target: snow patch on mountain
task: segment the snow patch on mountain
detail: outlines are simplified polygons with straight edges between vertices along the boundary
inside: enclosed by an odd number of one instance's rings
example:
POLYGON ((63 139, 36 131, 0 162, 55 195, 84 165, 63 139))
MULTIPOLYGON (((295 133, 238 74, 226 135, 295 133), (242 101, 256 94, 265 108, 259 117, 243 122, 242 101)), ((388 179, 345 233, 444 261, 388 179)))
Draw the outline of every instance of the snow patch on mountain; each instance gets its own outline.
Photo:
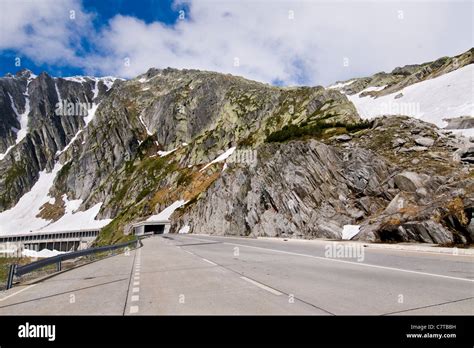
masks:
POLYGON ((369 119, 383 115, 404 115, 411 116, 436 125, 441 128, 445 127, 448 124, 443 119, 450 117, 463 116, 474 116, 474 98, 473 89, 474 63, 435 78, 419 82, 406 87, 399 91, 388 95, 376 98, 369 96, 360 97, 361 93, 374 90, 374 87, 370 87, 355 95, 346 95, 355 106, 362 119, 369 119))
POLYGON ((188 225, 186 225, 182 227, 178 232, 178 234, 188 234, 190 230, 190 226, 188 225))
POLYGON ((93 99, 97 98, 98 92, 98 82, 102 81, 105 86, 106 86, 108 92, 112 86, 116 79, 117 80, 124 80, 124 79, 116 77, 110 76, 99 77, 87 76, 71 76, 69 77, 62 77, 63 80, 71 81, 73 82, 80 83, 84 83, 88 82, 88 79, 93 81, 95 82, 95 86, 93 91, 94 95, 93 99))
POLYGON ((354 80, 349 80, 351 81, 343 82, 338 82, 333 85, 328 86, 327 88, 330 89, 340 89, 349 85, 356 81, 354 80))
POLYGON ((183 200, 178 200, 163 210, 158 214, 150 216, 146 221, 153 222, 151 221, 156 221, 169 220, 174 211, 182 206, 188 202, 183 200))
POLYGON ((60 92, 58 88, 56 81, 55 83, 55 90, 57 94, 58 100, 58 104, 61 105, 63 104, 62 98, 61 97, 60 92))
POLYGON ((25 248, 22 252, 22 256, 26 257, 39 258, 46 258, 55 256, 66 253, 66 252, 59 251, 54 249, 52 250, 46 249, 42 249, 42 250, 38 252, 34 250, 26 249, 25 248))
POLYGON ((69 77, 63 77, 62 79, 69 81, 80 83, 84 83, 87 82, 86 78, 83 76, 71 76, 69 77))
POLYGON ((63 166, 58 162, 50 173, 43 171, 39 173, 39 178, 30 191, 23 195, 15 206, 10 209, 0 213, 0 235, 4 235, 23 234, 36 231, 47 232, 84 229, 93 228, 100 228, 110 223, 111 219, 95 220, 95 216, 99 213, 102 203, 98 203, 86 211, 76 212, 82 203, 82 200, 76 200, 68 201, 65 195, 62 197, 65 204, 65 214, 58 221, 54 222, 37 217, 40 212, 42 206, 46 203, 53 203, 54 199, 49 195, 49 191, 52 186, 56 176, 63 166))
POLYGON ((474 139, 474 128, 471 128, 467 129, 451 129, 448 131, 446 132, 451 132, 456 135, 461 136, 463 136, 469 138, 473 137, 474 139))
POLYGON ((342 239, 345 240, 349 240, 351 239, 358 234, 360 230, 360 226, 358 225, 345 225, 343 226, 342 235, 342 239))
POLYGON ((172 153, 178 149, 179 148, 174 148, 174 149, 167 151, 161 151, 161 150, 156 153, 161 157, 164 157, 172 153))
POLYGON ((50 173, 43 171, 39 173, 39 178, 30 191, 23 195, 14 207, 0 213, 0 235, 11 234, 22 234, 42 228, 49 223, 49 221, 36 217, 38 215, 41 206, 50 201, 51 198, 48 193, 53 183, 55 177, 62 167, 58 162, 50 173))
POLYGON ((49 232, 73 230, 88 229, 97 229, 103 227, 112 221, 111 219, 96 220, 95 218, 99 212, 103 203, 98 203, 87 210, 83 211, 77 211, 83 202, 83 200, 71 200, 70 202, 64 194, 62 198, 65 204, 65 215, 58 220, 38 230, 41 232, 49 232))
POLYGON ((70 146, 74 143, 87 126, 94 118, 97 110, 100 103, 98 104, 93 103, 91 108, 88 111, 88 115, 84 118, 85 126, 79 130, 64 148, 60 151, 56 151, 56 156, 58 156, 67 151, 70 146))
POLYGON ((144 127, 147 133, 147 135, 152 136, 150 135, 154 135, 153 134, 149 129, 145 123, 142 117, 142 114, 141 116, 140 114, 139 119, 141 123, 144 127))
POLYGON ((215 159, 203 167, 200 171, 202 171, 204 170, 211 165, 215 163, 221 162, 226 160, 226 159, 232 155, 236 148, 237 147, 232 147, 226 151, 215 159))
POLYGON ((16 134, 15 145, 11 145, 3 154, 0 154, 0 161, 9 153, 9 151, 13 148, 22 140, 25 138, 28 132, 28 116, 30 112, 30 103, 29 98, 27 93, 24 94, 25 98, 25 108, 24 112, 20 114, 15 105, 13 98, 9 92, 8 94, 11 102, 11 106, 13 110, 20 125, 20 129, 12 129, 16 134))

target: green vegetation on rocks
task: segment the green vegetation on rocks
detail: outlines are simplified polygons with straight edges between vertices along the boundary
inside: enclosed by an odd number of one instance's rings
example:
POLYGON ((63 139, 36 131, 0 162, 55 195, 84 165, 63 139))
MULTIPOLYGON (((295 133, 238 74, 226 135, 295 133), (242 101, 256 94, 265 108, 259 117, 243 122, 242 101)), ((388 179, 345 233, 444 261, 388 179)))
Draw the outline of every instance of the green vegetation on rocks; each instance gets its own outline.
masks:
POLYGON ((320 138, 327 129, 340 128, 348 132, 354 132, 372 127, 372 122, 368 121, 362 121, 358 123, 350 124, 345 124, 341 122, 325 122, 319 121, 311 125, 306 122, 304 122, 299 125, 294 125, 292 124, 284 126, 282 129, 272 133, 266 138, 266 142, 283 142, 288 140, 297 139, 305 137, 320 138))

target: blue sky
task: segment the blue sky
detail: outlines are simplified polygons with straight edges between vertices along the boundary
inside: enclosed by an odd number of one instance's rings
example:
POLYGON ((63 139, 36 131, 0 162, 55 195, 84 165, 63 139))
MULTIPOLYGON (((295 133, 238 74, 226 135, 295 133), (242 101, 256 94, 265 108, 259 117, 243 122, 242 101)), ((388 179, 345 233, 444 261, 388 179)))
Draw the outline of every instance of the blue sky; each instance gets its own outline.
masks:
MULTIPOLYGON (((84 10, 96 14, 92 22, 96 30, 99 30, 106 25, 108 21, 117 15, 126 15, 135 17, 142 20, 147 23, 151 23, 157 21, 170 25, 174 24, 178 18, 180 9, 186 9, 186 5, 180 6, 173 6, 173 0, 137 0, 133 1, 127 0, 84 0, 82 3, 84 10)), ((38 73, 44 71, 55 76, 64 76, 79 75, 84 73, 84 69, 69 65, 53 64, 42 64, 31 59, 27 56, 23 55, 20 50, 7 50, 1 50, 0 59, 0 75, 15 72, 22 68, 26 68, 38 73), (17 67, 15 57, 21 57, 21 68, 17 67)), ((87 49, 88 42, 86 39, 84 43, 87 49)))
POLYGON ((429 61, 444 56, 462 53, 473 46, 472 24, 473 2, 469 0, 404 1, 326 0, 227 0, 2 0, 0 15, 0 74, 14 73, 22 68, 27 68, 38 74, 45 71, 55 76, 88 75, 104 76, 109 75, 131 78, 145 72, 151 67, 193 68, 229 73, 272 84, 287 85, 327 85, 336 81, 391 70, 398 66, 429 61), (19 57, 22 65, 16 66, 19 57))

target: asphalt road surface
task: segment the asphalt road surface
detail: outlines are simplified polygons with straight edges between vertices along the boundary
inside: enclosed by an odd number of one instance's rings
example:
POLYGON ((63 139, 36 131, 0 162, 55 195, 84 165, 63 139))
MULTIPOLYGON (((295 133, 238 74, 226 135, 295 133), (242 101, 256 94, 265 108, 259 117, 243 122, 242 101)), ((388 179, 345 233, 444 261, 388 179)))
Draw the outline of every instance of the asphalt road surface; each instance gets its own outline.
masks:
POLYGON ((422 252, 364 248, 360 244, 344 243, 319 242, 271 240, 185 235, 165 235, 143 239, 143 247, 134 251, 105 259, 65 272, 36 284, 15 287, 0 294, 0 315, 76 315, 81 314, 102 315, 160 315, 219 314, 348 315, 358 314, 381 315, 421 315, 474 314, 474 260, 473 256, 447 255, 422 252))

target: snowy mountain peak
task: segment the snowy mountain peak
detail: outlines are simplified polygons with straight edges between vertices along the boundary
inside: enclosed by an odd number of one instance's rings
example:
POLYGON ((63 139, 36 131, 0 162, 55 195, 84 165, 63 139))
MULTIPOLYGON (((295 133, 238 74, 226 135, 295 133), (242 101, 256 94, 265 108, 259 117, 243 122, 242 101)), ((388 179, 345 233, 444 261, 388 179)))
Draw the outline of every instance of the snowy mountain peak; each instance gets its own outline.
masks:
POLYGON ((474 137, 474 130, 471 123, 465 119, 474 119, 474 92, 473 88, 474 64, 474 48, 453 58, 447 57, 441 58, 433 62, 396 68, 390 73, 380 73, 369 77, 350 80, 346 82, 339 82, 329 87, 344 93, 355 106, 362 119, 370 119, 384 115, 405 115, 417 118, 434 124, 441 128, 448 127, 448 119, 463 117, 463 122, 454 122, 463 127, 456 129, 452 125, 448 128, 453 132, 474 137))
POLYGON ((20 78, 33 78, 37 76, 30 70, 25 68, 20 70, 15 74, 15 77, 20 78))

